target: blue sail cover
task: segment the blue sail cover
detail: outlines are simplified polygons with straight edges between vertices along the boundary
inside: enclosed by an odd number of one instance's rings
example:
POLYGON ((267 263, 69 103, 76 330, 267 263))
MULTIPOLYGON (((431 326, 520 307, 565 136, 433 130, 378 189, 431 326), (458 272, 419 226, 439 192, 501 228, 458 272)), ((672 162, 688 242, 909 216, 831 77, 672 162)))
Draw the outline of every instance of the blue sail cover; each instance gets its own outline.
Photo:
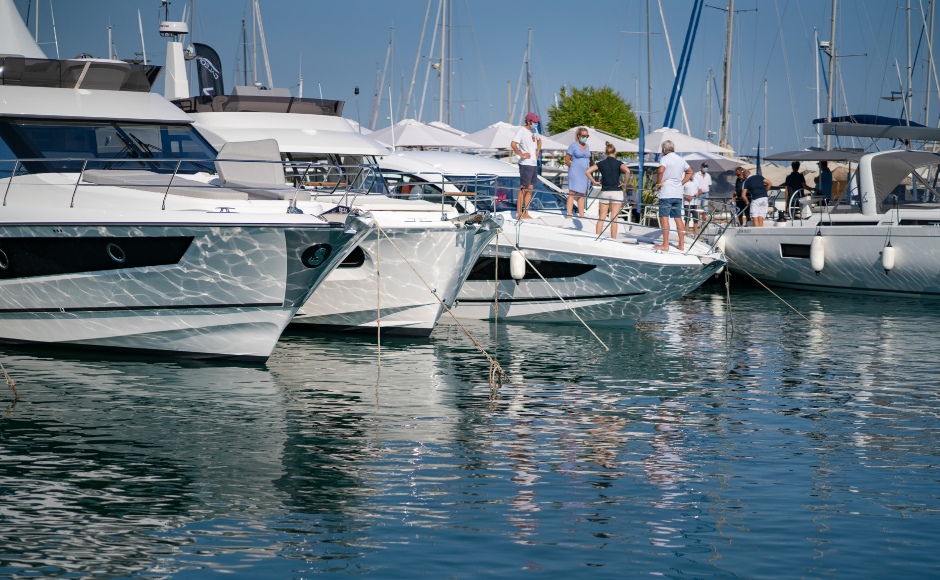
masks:
MULTIPOLYGON (((879 115, 864 114, 860 115, 850 115, 831 118, 831 123, 852 123, 870 125, 895 126, 926 127, 913 121, 908 122, 904 119, 888 117, 879 115)), ((830 121, 824 118, 813 119, 813 124, 825 123, 830 121)))

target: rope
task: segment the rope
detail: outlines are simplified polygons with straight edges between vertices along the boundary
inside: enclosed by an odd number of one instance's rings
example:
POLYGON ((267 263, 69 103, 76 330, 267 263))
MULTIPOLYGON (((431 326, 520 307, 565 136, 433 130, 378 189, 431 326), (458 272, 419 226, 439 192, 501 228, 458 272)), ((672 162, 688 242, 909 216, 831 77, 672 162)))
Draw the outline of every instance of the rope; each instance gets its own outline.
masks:
POLYGON ((2 363, 0 363, 0 370, 4 375, 7 386, 13 391, 15 400, 19 400, 19 395, 18 391, 15 387, 16 383, 10 376, 6 370, 2 363))
POLYGON ((807 322, 818 329, 821 333, 831 340, 831 336, 819 325, 811 321, 798 310, 777 294, 771 290, 768 286, 754 276, 726 255, 726 257, 729 263, 734 263, 736 267, 749 276, 756 282, 765 289, 795 312, 807 322))
POLYGON ((498 322, 499 304, 498 295, 499 249, 499 235, 501 231, 501 227, 496 229, 495 247, 496 249, 494 263, 494 342, 494 358, 498 358, 498 348, 499 344, 498 339, 498 322))
POLYGON ((727 308, 726 323, 726 341, 733 337, 734 332, 730 282, 730 270, 726 265, 724 269, 727 308))
MULTIPOLYGON (((611 350, 607 346, 577 313, 574 309, 570 307, 563 297, 544 277, 525 255, 523 251, 522 255, 526 262, 555 294, 561 301, 594 337, 607 351, 611 350)), ((517 245, 513 244, 514 249, 521 251, 521 250, 517 245)))
POLYGON ((377 241, 376 254, 377 292, 377 307, 376 311, 377 341, 377 387, 381 372, 381 328, 380 324, 381 320, 381 272, 380 268, 381 258, 381 238, 379 232, 381 228, 376 222, 376 237, 377 241))
POLYGON ((415 268, 385 231, 376 223, 376 230, 381 232, 406 263, 436 299, 450 315, 454 321, 464 332, 478 350, 485 356, 489 363, 489 383, 491 388, 498 388, 502 386, 503 379, 508 377, 497 361, 490 356, 485 349, 460 322, 453 314, 451 310, 436 293, 415 268))

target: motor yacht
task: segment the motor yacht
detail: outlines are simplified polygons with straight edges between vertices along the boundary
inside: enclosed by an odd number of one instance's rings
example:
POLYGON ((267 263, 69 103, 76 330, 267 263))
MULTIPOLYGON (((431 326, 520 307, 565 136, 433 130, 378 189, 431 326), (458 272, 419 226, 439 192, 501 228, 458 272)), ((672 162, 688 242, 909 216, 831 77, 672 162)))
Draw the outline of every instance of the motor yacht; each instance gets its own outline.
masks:
POLYGON ((598 325, 626 325, 635 323, 663 305, 694 290, 724 265, 724 257, 704 241, 688 239, 687 250, 662 252, 652 249, 660 240, 660 230, 636 224, 622 223, 616 238, 596 235, 594 217, 565 218, 563 194, 549 182, 541 178, 536 186, 530 208, 531 220, 515 219, 515 198, 519 190, 518 168, 500 160, 461 153, 412 151, 389 154, 379 159, 379 167, 390 186, 421 184, 423 197, 430 200, 451 199, 466 211, 482 207, 499 212, 505 221, 499 236, 485 249, 460 292, 455 310, 456 317, 547 322, 575 322, 579 319, 598 325), (476 197, 452 197, 453 188, 476 197))
MULTIPOLYGON (((266 360, 285 327, 322 281, 372 230, 368 214, 352 212, 330 219, 292 209, 293 199, 273 200, 253 194, 250 188, 217 183, 214 149, 191 127, 192 120, 158 95, 149 92, 160 67, 107 60, 47 60, 16 17, 0 21, 0 37, 17 39, 18 46, 2 45, 0 67, 0 343, 146 351, 178 357, 266 360)), ((17 14, 9 0, 0 0, 6 13, 17 14)))
POLYGON ((217 95, 210 99, 190 97, 173 100, 194 119, 194 125, 220 152, 220 157, 230 157, 239 146, 257 156, 262 150, 270 161, 285 161, 288 173, 274 176, 272 186, 295 183, 310 200, 295 203, 304 212, 310 203, 359 208, 370 213, 377 225, 376 233, 360 241, 354 252, 319 286, 315 299, 302 306, 292 323, 304 328, 328 331, 348 331, 424 337, 429 335, 447 307, 453 305, 461 288, 487 244, 493 240, 502 218, 489 212, 458 211, 453 203, 429 202, 416 195, 390 198, 384 180, 362 167, 375 167, 377 156, 389 153, 382 144, 355 131, 341 115, 344 102, 292 97, 286 90, 260 90, 254 87, 235 87, 230 95, 217 95), (267 138, 275 142, 269 148, 257 145, 238 145, 240 141, 259 143, 267 138), (358 196, 349 196, 349 184, 358 184, 358 196))

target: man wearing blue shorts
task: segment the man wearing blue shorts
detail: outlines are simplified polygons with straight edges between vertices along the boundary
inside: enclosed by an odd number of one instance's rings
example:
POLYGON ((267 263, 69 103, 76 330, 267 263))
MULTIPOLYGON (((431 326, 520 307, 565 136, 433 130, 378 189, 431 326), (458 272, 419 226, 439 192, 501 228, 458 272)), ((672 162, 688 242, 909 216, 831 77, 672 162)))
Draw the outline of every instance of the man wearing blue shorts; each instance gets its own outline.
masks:
POLYGON ((537 178, 537 170, 538 156, 541 149, 541 140, 538 134, 538 124, 540 120, 536 114, 529 112, 525 118, 525 126, 519 130, 511 143, 512 150, 519 156, 520 190, 517 200, 517 219, 528 219, 532 217, 527 213, 532 197, 534 184, 537 178))
POLYGON ((674 143, 670 140, 664 140, 661 145, 662 155, 658 172, 659 202, 659 219, 663 240, 661 245, 652 246, 654 250, 669 251, 669 218, 674 219, 678 235, 678 241, 677 250, 684 251, 684 243, 685 229, 682 217, 682 207, 685 184, 693 178, 693 171, 686 161, 674 152, 674 143))

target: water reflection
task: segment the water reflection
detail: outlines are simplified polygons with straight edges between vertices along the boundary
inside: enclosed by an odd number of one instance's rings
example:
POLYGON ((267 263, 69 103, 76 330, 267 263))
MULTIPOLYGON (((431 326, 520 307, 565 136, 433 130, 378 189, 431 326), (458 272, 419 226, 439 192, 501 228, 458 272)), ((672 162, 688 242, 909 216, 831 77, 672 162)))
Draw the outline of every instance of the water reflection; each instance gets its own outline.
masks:
POLYGON ((624 555, 640 574, 766 577, 783 568, 806 576, 859 573, 850 556, 866 550, 886 562, 916 576, 940 566, 940 558, 922 554, 916 544, 937 531, 927 515, 940 509, 935 489, 936 427, 940 404, 935 381, 932 307, 789 292, 785 297, 808 321, 763 292, 733 292, 733 333, 725 322, 725 294, 704 290, 630 329, 595 329, 608 351, 586 330, 575 326, 470 324, 468 330, 511 374, 511 381, 495 393, 489 388, 487 362, 458 326, 441 327, 427 340, 383 339, 380 350, 373 337, 284 336, 266 368, 71 358, 44 358, 0 351, 4 363, 17 377, 24 397, 0 424, 0 539, 6 549, 0 575, 15 577, 58 574, 142 577, 196 574, 212 569, 243 577, 300 577, 326 571, 374 572, 388 578, 411 576, 417 561, 428 576, 475 570, 501 575, 508 568, 538 569, 556 575, 584 572, 621 574, 624 555))

